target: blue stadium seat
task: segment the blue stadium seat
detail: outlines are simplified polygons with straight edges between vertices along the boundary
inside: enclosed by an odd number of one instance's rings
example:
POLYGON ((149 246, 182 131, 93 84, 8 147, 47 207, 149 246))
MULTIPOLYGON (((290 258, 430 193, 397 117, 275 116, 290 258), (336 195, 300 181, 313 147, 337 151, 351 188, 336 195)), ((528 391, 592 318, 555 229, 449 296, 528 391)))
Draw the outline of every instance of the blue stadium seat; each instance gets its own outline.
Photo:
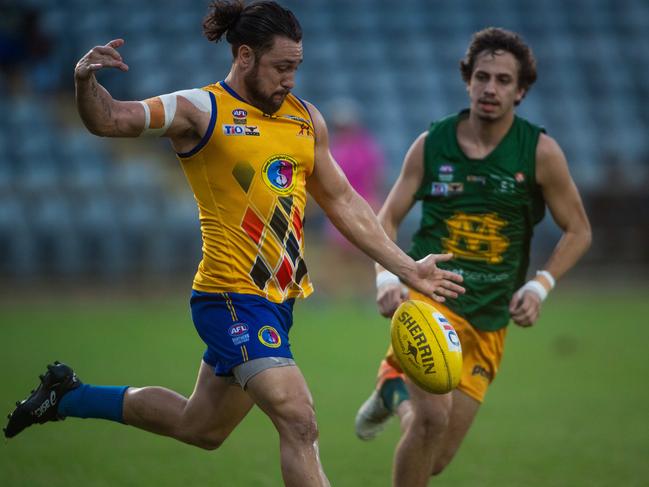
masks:
MULTIPOLYGON (((287 0, 283 3, 295 10, 304 27, 305 62, 300 69, 296 94, 325 108, 330 100, 342 95, 356 98, 363 108, 363 118, 385 146, 391 163, 388 179, 395 179, 402 158, 411 140, 433 120, 469 105, 457 66, 474 31, 492 24, 519 31, 533 48, 538 58, 539 80, 520 107, 519 114, 543 125, 561 142, 579 185, 599 185, 603 177, 601 154, 614 149, 622 159, 639 160, 648 152, 649 114, 645 107, 649 91, 649 71, 646 67, 649 48, 649 6, 645 0, 625 0, 621 4, 607 0, 514 0, 435 2, 423 0, 287 0)), ((13 249, 0 262, 3 272, 30 272, 28 261, 40 264, 44 256, 61 256, 63 264, 50 272, 95 272, 109 277, 127 271, 137 257, 128 251, 135 244, 154 255, 145 265, 155 268, 165 258, 169 269, 177 269, 184 245, 194 245, 198 237, 195 205, 189 196, 183 204, 161 202, 158 197, 167 183, 161 179, 160 162, 129 154, 129 146, 91 136, 78 123, 71 100, 52 104, 28 93, 10 96, 8 81, 0 77, 0 112, 9 115, 0 118, 0 245, 13 249), (47 237, 47 248, 29 247, 38 231, 47 237), (50 207, 31 198, 40 192, 54 199, 50 207), (149 224, 154 215, 164 222, 155 232, 149 224), (2 230, 13 225, 18 229, 7 241, 2 230), (62 255, 63 251, 80 256, 76 264, 62 255), (8 261, 20 262, 8 270, 8 261)), ((127 74, 107 70, 98 79, 119 99, 141 99, 179 89, 201 86, 224 77, 232 59, 228 45, 207 43, 199 28, 207 5, 167 0, 134 4, 131 0, 105 2, 28 0, 43 11, 44 29, 54 37, 50 66, 60 69, 48 83, 60 77, 61 86, 69 91, 74 62, 90 48, 118 36, 128 41, 121 51, 132 70, 127 74)))

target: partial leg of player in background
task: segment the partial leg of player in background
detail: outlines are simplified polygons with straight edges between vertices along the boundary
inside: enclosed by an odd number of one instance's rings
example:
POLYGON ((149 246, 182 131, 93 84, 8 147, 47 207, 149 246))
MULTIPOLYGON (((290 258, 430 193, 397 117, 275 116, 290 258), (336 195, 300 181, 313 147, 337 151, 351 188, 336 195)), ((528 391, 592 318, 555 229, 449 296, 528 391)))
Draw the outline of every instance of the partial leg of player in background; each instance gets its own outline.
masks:
POLYGON ((376 388, 370 396, 358 410, 355 420, 355 430, 358 437, 365 441, 374 439, 385 427, 390 418, 396 413, 398 405, 410 397, 404 381, 404 374, 393 367, 384 359, 380 363, 377 379, 376 388))
POLYGON ((356 432, 361 439, 370 440, 382 431, 389 418, 394 414, 399 418, 402 435, 395 453, 393 475, 394 486, 427 485, 429 476, 441 473, 454 457, 475 418, 481 403, 463 391, 456 389, 447 395, 435 395, 424 392, 410 382, 404 392, 406 376, 395 369, 384 359, 379 369, 377 388, 360 409, 356 421, 356 432), (418 398, 411 400, 413 393, 418 398))
POLYGON ((426 486, 434 466, 434 454, 442 439, 450 421, 452 402, 451 394, 435 395, 423 391, 406 378, 406 382, 410 396, 410 412, 403 406, 397 409, 404 413, 401 424, 403 433, 395 451, 393 473, 393 485, 413 487, 426 486))
POLYGON ((454 457, 472 424, 479 410, 481 403, 458 389, 451 392, 452 400, 452 404, 451 415, 449 424, 439 445, 434 454, 434 463, 432 475, 437 475, 442 472, 454 457))
POLYGON ((393 473, 393 486, 408 486, 427 485, 429 476, 441 473, 454 457, 474 420, 480 406, 479 402, 458 389, 444 395, 432 395, 420 390, 410 382, 409 390, 419 397, 424 394, 423 401, 415 399, 403 401, 398 405, 396 413, 400 420, 402 437, 395 454, 395 461, 393 473), (421 454, 430 454, 428 458, 413 460, 421 454), (417 466, 417 461, 422 461, 422 465, 427 465, 426 469, 417 466), (422 434, 422 424, 427 434, 422 434), (447 410, 450 406, 450 417, 447 410), (424 446, 419 446, 420 441, 424 446), (426 452, 422 453, 421 448, 426 452))

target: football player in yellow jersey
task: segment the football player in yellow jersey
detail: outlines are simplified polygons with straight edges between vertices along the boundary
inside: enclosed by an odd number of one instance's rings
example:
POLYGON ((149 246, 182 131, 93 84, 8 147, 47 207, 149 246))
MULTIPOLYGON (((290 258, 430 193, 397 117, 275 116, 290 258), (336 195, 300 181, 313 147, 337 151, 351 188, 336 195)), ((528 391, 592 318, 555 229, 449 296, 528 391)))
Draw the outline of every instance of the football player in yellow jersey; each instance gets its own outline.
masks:
POLYGON ((194 281, 191 308, 195 327, 207 346, 193 393, 188 399, 164 387, 102 387, 82 383, 69 366, 59 363, 49 366, 37 389, 11 413, 4 435, 11 438, 30 425, 72 417, 111 419, 207 449, 217 449, 255 404, 267 414, 279 432, 282 474, 286 485, 303 487, 329 485, 318 458, 318 433, 311 394, 300 371, 293 360, 288 339, 294 298, 307 296, 311 291, 303 250, 302 222, 307 189, 344 236, 408 285, 439 302, 463 293, 460 275, 437 268, 436 262, 450 259, 450 254, 430 255, 416 262, 399 249, 387 236, 367 203, 355 193, 329 152, 327 127, 318 109, 291 94, 302 55, 301 28, 293 14, 270 0, 244 6, 243 1, 214 1, 204 23, 204 33, 213 42, 225 37, 232 47, 233 65, 225 80, 202 89, 177 92, 138 102, 116 101, 98 82, 94 73, 104 68, 129 69, 118 50, 124 43, 120 38, 90 50, 75 67, 76 100, 81 119, 94 135, 113 137, 136 137, 147 133, 169 137, 197 200, 203 240, 203 257, 194 281))

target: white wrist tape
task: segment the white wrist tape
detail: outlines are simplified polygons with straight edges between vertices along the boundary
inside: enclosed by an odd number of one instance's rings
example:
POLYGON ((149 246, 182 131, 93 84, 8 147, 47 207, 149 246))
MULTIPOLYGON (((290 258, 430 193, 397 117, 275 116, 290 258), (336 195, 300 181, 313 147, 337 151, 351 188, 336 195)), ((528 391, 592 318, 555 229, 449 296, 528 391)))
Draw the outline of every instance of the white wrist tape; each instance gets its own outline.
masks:
POLYGON ((532 292, 540 298, 541 302, 545 300, 548 294, 548 292, 543 285, 539 282, 535 280, 530 280, 521 287, 516 294, 521 297, 525 292, 532 292))
POLYGON ((381 287, 386 284, 399 284, 400 282, 399 277, 387 270, 382 270, 376 277, 376 286, 378 290, 381 287))
POLYGON ((553 276, 549 272, 545 270, 540 270, 542 271, 537 271, 536 275, 544 277, 547 280, 550 285, 550 290, 552 290, 555 286, 556 282, 553 276))
POLYGON ((385 270, 379 273, 376 277, 376 286, 378 291, 382 286, 390 284, 395 284, 400 286, 400 293, 403 298, 407 298, 409 294, 408 287, 401 283, 399 277, 389 271, 385 270))

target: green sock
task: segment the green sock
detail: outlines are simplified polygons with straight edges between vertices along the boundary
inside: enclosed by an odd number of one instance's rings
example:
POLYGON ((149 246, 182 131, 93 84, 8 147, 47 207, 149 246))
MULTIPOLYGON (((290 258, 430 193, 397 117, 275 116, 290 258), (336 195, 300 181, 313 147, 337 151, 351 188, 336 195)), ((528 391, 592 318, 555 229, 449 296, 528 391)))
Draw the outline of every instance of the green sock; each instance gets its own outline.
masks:
POLYGON ((397 376, 397 378, 386 380, 380 390, 380 395, 386 408, 392 413, 396 412, 396 410, 401 403, 409 398, 409 394, 403 379, 397 376))

